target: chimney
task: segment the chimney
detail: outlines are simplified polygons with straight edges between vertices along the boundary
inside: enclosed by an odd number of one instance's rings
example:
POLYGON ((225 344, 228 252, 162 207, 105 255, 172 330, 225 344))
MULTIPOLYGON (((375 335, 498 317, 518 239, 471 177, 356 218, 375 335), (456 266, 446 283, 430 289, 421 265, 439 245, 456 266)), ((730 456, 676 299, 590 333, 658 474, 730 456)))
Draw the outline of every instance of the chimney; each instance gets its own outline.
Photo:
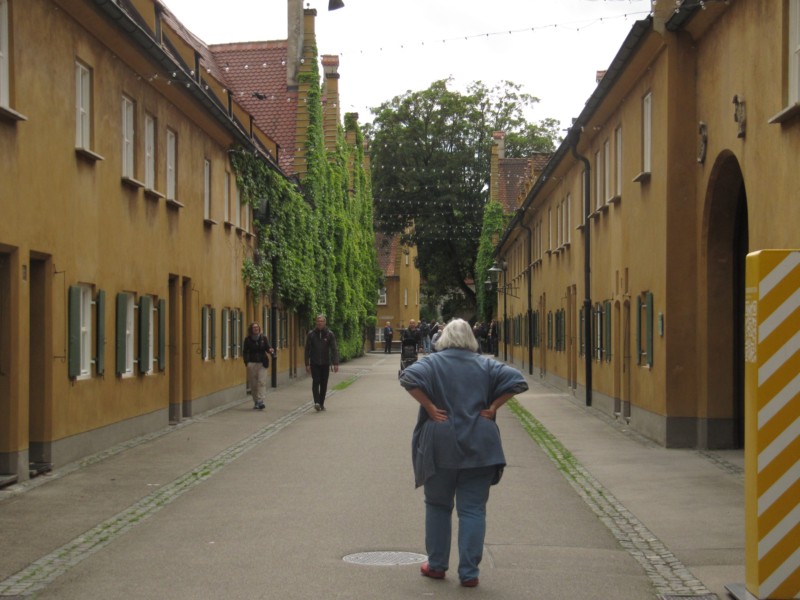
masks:
POLYGON ((493 143, 491 151, 490 168, 490 201, 500 201, 499 174, 499 160, 505 158, 504 143, 505 133, 500 131, 492 133, 493 143))
POLYGON ((332 152, 335 150, 339 121, 340 123, 339 75, 338 71, 339 63, 339 57, 335 55, 322 55, 322 63, 324 74, 324 79, 323 83, 324 87, 323 127, 326 151, 332 152))
POLYGON ((607 72, 606 70, 599 70, 597 71, 596 72, 596 83, 599 84, 605 76, 607 72))
POLYGON ((304 31, 302 0, 288 0, 288 27, 287 50, 287 87, 294 90, 298 85, 298 76, 300 64, 300 59, 303 53, 304 31))
POLYGON ((297 91, 297 100, 295 124, 295 144, 294 171, 302 181, 307 172, 306 145, 308 138, 308 128, 310 123, 308 101, 309 90, 311 86, 308 77, 314 70, 314 66, 317 60, 316 47, 315 27, 316 9, 301 9, 302 0, 290 0, 290 7, 293 3, 300 13, 302 26, 299 43, 290 39, 288 43, 290 53, 287 59, 287 77, 288 91, 297 91), (291 63, 291 48, 300 48, 300 54, 291 63), (294 87, 289 83, 294 76, 294 87))

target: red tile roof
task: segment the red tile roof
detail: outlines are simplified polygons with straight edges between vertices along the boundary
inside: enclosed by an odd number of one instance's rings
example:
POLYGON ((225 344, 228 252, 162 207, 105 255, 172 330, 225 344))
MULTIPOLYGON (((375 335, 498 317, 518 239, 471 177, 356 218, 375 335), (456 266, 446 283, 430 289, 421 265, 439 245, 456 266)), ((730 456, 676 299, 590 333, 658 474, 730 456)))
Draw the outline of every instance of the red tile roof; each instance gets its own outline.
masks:
POLYGON ((539 153, 527 158, 498 158, 499 196, 498 200, 507 214, 513 212, 521 205, 534 182, 552 156, 548 153, 539 153))
POLYGON ((296 131, 297 91, 287 91, 287 40, 221 44, 208 46, 217 64, 224 72, 226 80, 233 91, 237 102, 254 117, 256 125, 276 141, 279 147, 278 160, 280 167, 288 174, 294 174, 294 156, 296 149, 296 131))

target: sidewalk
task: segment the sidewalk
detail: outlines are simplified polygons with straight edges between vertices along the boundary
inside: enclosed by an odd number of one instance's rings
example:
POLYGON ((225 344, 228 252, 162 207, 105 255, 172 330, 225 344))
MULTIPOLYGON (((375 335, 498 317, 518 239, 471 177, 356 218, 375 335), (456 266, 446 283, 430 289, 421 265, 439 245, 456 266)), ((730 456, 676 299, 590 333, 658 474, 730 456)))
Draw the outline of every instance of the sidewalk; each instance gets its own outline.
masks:
POLYGON ((702 453, 689 450, 666 450, 633 436, 565 395, 531 381, 531 389, 497 415, 509 464, 502 482, 492 490, 481 585, 472 591, 458 586, 454 557, 445 582, 419 577, 418 561, 424 555, 422 490, 414 490, 410 459, 410 438, 418 407, 396 382, 400 356, 376 353, 346 364, 331 378, 327 412, 313 412, 307 379, 269 392, 266 411, 253 411, 248 398, 100 457, 0 492, 0 597, 139 599, 348 599, 460 598, 467 594, 488 598, 593 599, 640 600, 672 595, 725 597, 724 585, 744 581, 742 452, 702 453))

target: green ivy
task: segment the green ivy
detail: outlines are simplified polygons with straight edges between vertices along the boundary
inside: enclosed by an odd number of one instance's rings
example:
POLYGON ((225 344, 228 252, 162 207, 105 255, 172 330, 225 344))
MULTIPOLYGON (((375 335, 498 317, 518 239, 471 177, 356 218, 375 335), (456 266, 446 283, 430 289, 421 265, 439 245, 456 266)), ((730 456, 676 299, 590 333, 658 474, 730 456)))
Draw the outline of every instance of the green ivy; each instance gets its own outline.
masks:
POLYGON ((241 274, 256 298, 275 292, 284 306, 297 312, 301 322, 311 329, 315 314, 325 314, 338 339, 341 358, 345 360, 363 354, 366 329, 374 324, 380 277, 374 241, 371 185, 364 164, 363 136, 353 115, 346 115, 344 128, 338 126, 336 150, 327 153, 324 143, 323 118, 317 61, 313 61, 311 71, 300 75, 300 84, 308 84, 309 125, 306 146, 307 171, 298 188, 251 152, 240 150, 230 155, 242 196, 242 200, 255 208, 258 240, 258 261, 246 260, 241 274), (354 136, 355 144, 347 144, 345 136, 347 132, 354 136))
POLYGON ((496 242, 505 229, 507 218, 504 214, 502 206, 498 201, 489 201, 485 207, 476 263, 476 293, 478 308, 479 320, 488 321, 493 318, 497 299, 496 293, 487 293, 484 283, 489 275, 488 269, 493 265, 493 256, 496 242))

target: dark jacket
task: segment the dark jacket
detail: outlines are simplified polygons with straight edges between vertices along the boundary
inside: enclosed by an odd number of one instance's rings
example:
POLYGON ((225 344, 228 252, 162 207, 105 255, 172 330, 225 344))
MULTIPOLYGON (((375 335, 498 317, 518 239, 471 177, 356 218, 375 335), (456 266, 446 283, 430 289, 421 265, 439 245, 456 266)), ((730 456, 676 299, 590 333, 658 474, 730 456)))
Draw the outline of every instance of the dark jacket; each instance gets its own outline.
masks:
POLYGON ((242 347, 242 356, 245 363, 256 362, 261 362, 265 368, 269 365, 269 359, 268 354, 272 349, 269 340, 263 334, 259 334, 259 337, 254 341, 250 335, 245 337, 242 347))
POLYGON ((422 335, 418 327, 414 329, 408 328, 403 331, 401 340, 404 342, 408 340, 414 340, 417 346, 418 347, 422 345, 422 335))
POLYGON ((327 327, 321 330, 314 328, 308 334, 305 346, 305 365, 339 365, 339 359, 338 350, 335 335, 327 327))

